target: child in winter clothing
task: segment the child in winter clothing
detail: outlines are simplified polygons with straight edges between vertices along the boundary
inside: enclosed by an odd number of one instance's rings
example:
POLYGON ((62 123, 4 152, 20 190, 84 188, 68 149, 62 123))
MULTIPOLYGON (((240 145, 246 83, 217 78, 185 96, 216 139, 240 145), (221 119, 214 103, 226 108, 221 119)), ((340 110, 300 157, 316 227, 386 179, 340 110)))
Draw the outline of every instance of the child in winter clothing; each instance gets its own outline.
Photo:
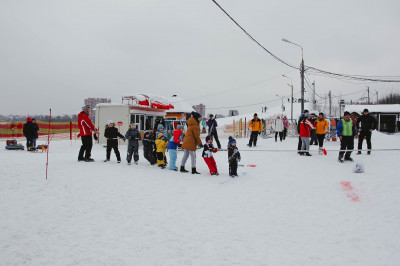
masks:
POLYGON ((142 142, 143 144, 143 150, 145 159, 146 159, 151 163, 149 164, 154 165, 156 162, 154 155, 155 146, 155 142, 153 137, 152 136, 149 131, 145 131, 144 133, 144 137, 142 142))
POLYGON ((181 125, 177 125, 177 128, 174 130, 173 135, 170 140, 167 147, 169 154, 170 158, 169 169, 171 170, 178 171, 178 169, 176 166, 177 152, 177 148, 182 142, 183 130, 183 126, 181 125))
POLYGON ((229 175, 232 177, 237 177, 238 175, 237 173, 238 163, 241 159, 241 157, 237 147, 236 146, 236 140, 232 137, 230 135, 228 145, 228 153, 229 171, 229 175))
POLYGON ((121 159, 120 157, 120 153, 118 149, 118 137, 123 139, 125 142, 125 140, 124 136, 119 133, 117 128, 114 127, 114 125, 113 121, 109 120, 107 124, 108 126, 105 130, 104 137, 107 138, 107 144, 106 159, 104 162, 110 161, 111 149, 113 149, 116 155, 118 163, 120 163, 121 159))
POLYGON ((206 143, 205 143, 202 155, 203 158, 209 168, 211 176, 212 175, 219 175, 217 168, 217 166, 213 156, 213 153, 217 152, 219 150, 213 146, 212 141, 213 141, 211 136, 207 136, 206 139, 206 143))
POLYGON ((163 134, 159 134, 159 136, 155 142, 157 149, 157 162, 158 166, 164 169, 165 167, 165 153, 168 143, 168 142, 163 134))
POLYGON ((302 156, 305 153, 306 156, 311 156, 310 152, 309 154, 310 140, 310 133, 311 129, 315 129, 309 119, 309 114, 307 113, 306 115, 302 117, 299 124, 300 133, 299 137, 300 136, 302 143, 301 149, 303 153, 302 156))
POLYGON ((164 135, 166 139, 168 138, 167 134, 164 130, 164 126, 162 124, 158 124, 157 128, 156 137, 155 135, 156 140, 157 140, 160 134, 164 135))
POLYGON ((141 140, 141 137, 139 131, 135 128, 135 124, 131 124, 129 129, 128 130, 125 135, 125 138, 128 139, 129 142, 127 152, 127 160, 128 164, 131 164, 132 156, 136 165, 139 159, 138 149, 139 147, 139 140, 141 140))
POLYGON ((287 133, 289 126, 289 121, 285 115, 282 120, 284 127, 283 135, 283 139, 284 141, 287 135, 287 133))

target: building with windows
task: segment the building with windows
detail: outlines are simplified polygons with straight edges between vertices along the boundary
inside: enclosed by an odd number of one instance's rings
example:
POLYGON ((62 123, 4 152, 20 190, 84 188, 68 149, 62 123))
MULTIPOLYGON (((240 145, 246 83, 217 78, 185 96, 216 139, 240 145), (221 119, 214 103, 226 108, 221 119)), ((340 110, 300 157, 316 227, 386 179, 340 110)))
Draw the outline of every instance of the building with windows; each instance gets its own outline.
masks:
POLYGON ((370 115, 374 116, 378 122, 377 129, 378 131, 383 132, 392 133, 399 132, 400 126, 400 104, 377 104, 375 105, 346 105, 343 111, 347 111, 353 114, 354 116, 361 115, 364 109, 368 109, 370 115))
POLYGON ((191 107, 203 117, 205 116, 205 112, 206 106, 204 104, 200 103, 199 105, 195 105, 191 107))

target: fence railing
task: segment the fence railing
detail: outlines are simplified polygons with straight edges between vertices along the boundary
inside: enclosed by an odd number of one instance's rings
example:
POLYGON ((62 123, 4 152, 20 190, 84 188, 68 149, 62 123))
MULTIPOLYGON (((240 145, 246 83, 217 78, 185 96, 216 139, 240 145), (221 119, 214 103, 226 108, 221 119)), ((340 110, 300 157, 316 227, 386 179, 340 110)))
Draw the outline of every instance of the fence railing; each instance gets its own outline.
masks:
MULTIPOLYGON (((52 138, 59 139, 71 139, 76 137, 76 135, 79 131, 78 122, 50 122, 50 132, 54 137, 52 138)), ((4 121, 0 121, 0 139, 11 139, 24 138, 23 130, 23 126, 26 122, 22 121, 16 122, 4 121)), ((39 128, 39 133, 38 131, 39 138, 42 136, 47 136, 49 131, 49 122, 43 121, 37 121, 39 128)))

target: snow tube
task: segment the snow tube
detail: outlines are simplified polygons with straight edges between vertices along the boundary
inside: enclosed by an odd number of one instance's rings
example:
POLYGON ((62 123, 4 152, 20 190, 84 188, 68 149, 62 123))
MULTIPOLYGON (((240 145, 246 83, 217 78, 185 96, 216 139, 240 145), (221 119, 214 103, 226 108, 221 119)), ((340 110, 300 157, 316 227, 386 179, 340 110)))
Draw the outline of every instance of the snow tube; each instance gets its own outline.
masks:
POLYGON ((24 146, 22 145, 7 145, 5 148, 8 150, 24 150, 24 146))

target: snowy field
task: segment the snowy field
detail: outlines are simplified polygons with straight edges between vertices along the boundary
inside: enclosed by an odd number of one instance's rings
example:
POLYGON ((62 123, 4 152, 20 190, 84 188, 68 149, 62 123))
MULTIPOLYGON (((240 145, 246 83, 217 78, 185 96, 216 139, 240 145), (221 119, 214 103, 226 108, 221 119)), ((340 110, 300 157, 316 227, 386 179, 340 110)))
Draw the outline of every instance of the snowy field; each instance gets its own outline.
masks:
MULTIPOLYGON (((364 163, 367 172, 360 174, 352 173, 354 163, 337 163, 337 152, 328 151, 328 156, 318 155, 313 145, 313 157, 300 157, 294 152, 245 151, 247 139, 238 139, 238 145, 244 166, 239 168, 239 178, 233 179, 228 176, 227 154, 223 150, 215 155, 221 176, 210 176, 198 150, 198 175, 178 173, 150 166, 144 159, 140 150, 140 165, 117 164, 114 153, 110 163, 104 163, 105 149, 99 145, 94 146, 93 153, 94 163, 76 162, 80 141, 53 141, 50 146, 49 179, 45 180, 46 154, 21 151, 6 151, 2 140, 0 152, 1 167, 0 192, 0 265, 219 265, 399 265, 400 259, 400 151, 373 152, 370 156, 353 154, 353 158, 364 163), (255 163, 254 169, 246 165, 255 163)), ((390 136, 373 132, 373 148, 400 148, 400 135, 390 136)), ((297 139, 292 138, 277 144, 273 139, 260 139, 256 150, 277 149, 296 149, 297 139)), ((327 142, 326 149, 339 149, 339 142, 327 142)), ((121 146, 121 156, 125 159, 126 147, 121 146)), ((228 140, 222 139, 224 147, 228 140)), ((178 163, 182 156, 179 152, 178 163)))

